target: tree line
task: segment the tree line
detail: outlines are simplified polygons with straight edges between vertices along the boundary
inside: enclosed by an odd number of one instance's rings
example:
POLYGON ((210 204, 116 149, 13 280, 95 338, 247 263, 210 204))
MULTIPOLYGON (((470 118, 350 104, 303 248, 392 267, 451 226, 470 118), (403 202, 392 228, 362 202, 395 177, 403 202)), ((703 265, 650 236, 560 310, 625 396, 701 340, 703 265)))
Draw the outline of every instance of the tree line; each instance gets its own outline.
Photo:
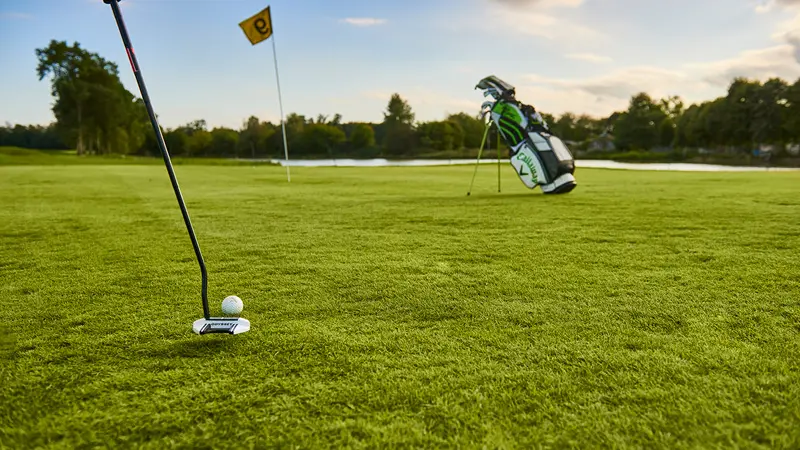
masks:
MULTIPOLYGON (((561 137, 577 153, 595 150, 648 151, 663 149, 704 149, 746 153, 764 145, 773 146, 779 153, 800 141, 800 78, 793 83, 775 77, 763 82, 735 77, 723 97, 687 106, 678 95, 656 100, 643 91, 631 97, 628 108, 600 118, 570 113, 555 116, 543 113, 553 132, 561 137)), ((0 127, 0 145, 34 148, 75 148, 79 154, 159 155, 159 150, 142 100, 127 90, 121 83, 117 65, 75 44, 52 40, 47 47, 36 49, 38 80, 50 79, 55 121, 48 125, 21 125, 0 127)), ((380 122, 343 122, 341 115, 309 117, 292 112, 284 119, 290 158, 382 157, 395 158, 436 156, 443 157, 471 156, 480 145, 484 131, 484 123, 479 114, 457 113, 438 121, 416 121, 414 112, 407 101, 395 92, 389 99, 380 122)), ((170 129, 162 129, 168 149, 172 155, 192 157, 282 158, 284 152, 281 125, 250 116, 239 128, 209 127, 203 119, 170 129)), ((496 135, 492 130, 488 139, 496 145, 496 135)))

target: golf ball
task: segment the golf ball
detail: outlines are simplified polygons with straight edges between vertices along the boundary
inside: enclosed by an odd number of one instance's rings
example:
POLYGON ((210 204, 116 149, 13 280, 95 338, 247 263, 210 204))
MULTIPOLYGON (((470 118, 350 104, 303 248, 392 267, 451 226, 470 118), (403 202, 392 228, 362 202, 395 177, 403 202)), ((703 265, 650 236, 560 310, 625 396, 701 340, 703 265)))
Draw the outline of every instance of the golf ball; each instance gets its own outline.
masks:
POLYGON ((240 314, 243 309, 243 302, 238 296, 232 295, 225 298, 222 302, 222 312, 227 315, 236 315, 240 314))

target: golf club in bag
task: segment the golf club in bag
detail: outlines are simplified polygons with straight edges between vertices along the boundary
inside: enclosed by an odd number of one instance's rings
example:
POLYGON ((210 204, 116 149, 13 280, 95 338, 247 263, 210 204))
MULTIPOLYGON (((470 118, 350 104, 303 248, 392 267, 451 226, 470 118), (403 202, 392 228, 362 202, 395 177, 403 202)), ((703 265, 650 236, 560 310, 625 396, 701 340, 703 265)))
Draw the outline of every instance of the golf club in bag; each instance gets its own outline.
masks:
POLYGON ((485 101, 481 107, 482 115, 490 114, 490 120, 487 124, 487 129, 493 122, 502 138, 510 148, 510 162, 524 185, 531 189, 540 186, 544 194, 561 194, 571 192, 577 185, 574 175, 575 168, 573 156, 561 139, 551 133, 545 120, 532 106, 521 103, 515 97, 515 87, 492 75, 482 78, 475 88, 484 90, 484 97, 492 97, 493 101, 485 101))
POLYGON ((115 19, 143 100, 145 104, 161 152, 191 240, 201 270, 202 280, 202 301, 204 318, 196 320, 193 324, 193 331, 197 334, 223 333, 230 334, 239 334, 249 331, 250 323, 247 319, 236 317, 229 318, 221 317, 211 317, 207 297, 207 270, 175 175, 167 148, 156 117, 152 107, 142 75, 118 4, 119 0, 103 0, 105 4, 110 4, 115 19))

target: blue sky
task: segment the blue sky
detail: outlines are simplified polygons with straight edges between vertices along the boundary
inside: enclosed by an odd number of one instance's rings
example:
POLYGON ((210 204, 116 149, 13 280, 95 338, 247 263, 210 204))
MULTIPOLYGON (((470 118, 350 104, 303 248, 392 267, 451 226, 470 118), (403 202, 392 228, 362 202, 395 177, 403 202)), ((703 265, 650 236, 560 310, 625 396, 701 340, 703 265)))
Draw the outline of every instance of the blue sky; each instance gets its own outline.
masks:
MULTIPOLYGON (((120 4, 153 103, 162 125, 170 128, 201 118, 211 126, 239 127, 249 115, 276 122, 280 116, 271 41, 250 45, 237 23, 271 5, 284 110, 308 116, 342 114, 344 121, 379 121, 390 96, 395 91, 408 100, 419 121, 438 120, 454 112, 477 113, 484 97, 472 88, 483 77, 492 73, 517 86, 518 98, 552 115, 568 111, 600 116, 625 108, 631 95, 642 90, 654 96, 679 95, 689 103, 722 96, 734 75, 764 79, 774 75, 792 81, 800 77, 800 0, 335 0, 123 0, 120 4)), ((0 4, 0 122, 46 124, 53 120, 49 82, 37 80, 35 50, 53 39, 80 42, 83 47, 118 63, 123 84, 138 97, 139 93, 109 7, 100 0, 3 0, 0 4)))

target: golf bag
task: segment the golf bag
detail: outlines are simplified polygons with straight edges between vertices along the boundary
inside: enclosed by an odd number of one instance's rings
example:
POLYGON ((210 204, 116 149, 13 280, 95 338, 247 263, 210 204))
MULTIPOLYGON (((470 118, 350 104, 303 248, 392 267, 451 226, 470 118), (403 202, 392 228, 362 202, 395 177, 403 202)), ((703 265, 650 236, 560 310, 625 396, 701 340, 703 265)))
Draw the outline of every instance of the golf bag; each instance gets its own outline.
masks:
POLYGON ((575 169, 573 156, 561 139, 551 133, 547 123, 533 107, 519 102, 515 97, 515 88, 492 74, 482 79, 475 88, 484 90, 484 97, 490 96, 495 100, 485 102, 482 106, 483 114, 490 113, 491 118, 503 140, 510 147, 510 162, 522 182, 530 189, 540 186, 544 194, 558 194, 571 192, 577 185, 574 176, 575 169))

